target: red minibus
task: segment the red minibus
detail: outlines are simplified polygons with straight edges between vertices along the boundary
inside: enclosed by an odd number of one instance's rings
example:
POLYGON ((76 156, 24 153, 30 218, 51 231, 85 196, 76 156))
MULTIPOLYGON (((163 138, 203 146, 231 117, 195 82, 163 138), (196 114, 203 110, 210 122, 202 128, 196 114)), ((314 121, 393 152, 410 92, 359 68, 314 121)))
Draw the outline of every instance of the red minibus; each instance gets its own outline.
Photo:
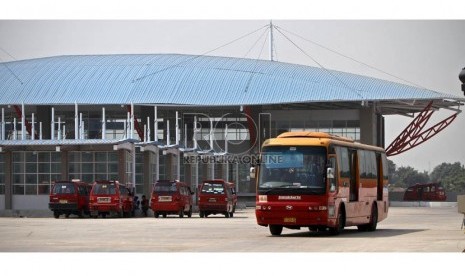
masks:
POLYGON ((235 191, 235 187, 234 183, 228 182, 221 179, 216 179, 214 180, 206 180, 202 182, 199 186, 198 195, 198 199, 199 213, 200 217, 207 217, 211 214, 223 214, 226 218, 233 217, 235 210, 237 202, 237 196, 235 191))
POLYGON ((440 183, 418 183, 408 188, 404 194, 403 201, 446 201, 447 197, 444 189, 440 183))
POLYGON ((119 217, 130 217, 133 209, 133 198, 129 190, 126 186, 122 184, 117 181, 111 181, 103 180, 94 182, 90 196, 90 204, 89 204, 91 215, 92 217, 97 218, 100 214, 104 219, 107 215, 111 215, 115 214, 119 217))
POLYGON ((184 217, 184 214, 191 218, 193 209, 193 202, 192 195, 194 194, 188 184, 176 180, 172 181, 168 180, 159 180, 153 185, 150 205, 156 219, 161 215, 166 218, 167 214, 174 214, 179 215, 180 218, 184 217))
POLYGON ((84 214, 89 214, 89 195, 92 187, 90 184, 76 180, 69 181, 58 181, 54 184, 49 197, 49 209, 52 211, 55 218, 59 218, 60 215, 64 214, 68 218, 70 214, 74 214, 82 218, 84 214))

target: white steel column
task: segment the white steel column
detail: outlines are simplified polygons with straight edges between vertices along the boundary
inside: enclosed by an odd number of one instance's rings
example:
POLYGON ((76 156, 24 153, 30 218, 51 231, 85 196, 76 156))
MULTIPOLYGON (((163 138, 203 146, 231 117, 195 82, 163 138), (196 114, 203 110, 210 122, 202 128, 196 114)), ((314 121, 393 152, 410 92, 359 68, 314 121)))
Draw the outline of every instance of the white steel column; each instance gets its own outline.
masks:
POLYGON ((106 138, 106 118, 105 107, 102 107, 102 136, 102 140, 105 140, 106 138))
POLYGON ((74 121, 75 125, 74 129, 75 133, 75 140, 78 140, 79 138, 79 129, 78 116, 79 118, 78 110, 78 106, 76 101, 75 104, 75 112, 74 121))
POLYGON ((24 102, 22 102, 21 109, 22 109, 21 112, 21 140, 25 140, 26 129, 25 124, 25 109, 24 102))
POLYGON ((31 118, 32 123, 31 132, 31 140, 35 140, 35 117, 34 113, 32 113, 31 118))
POLYGON ((61 130, 61 117, 58 117, 58 127, 57 140, 61 140, 61 133, 62 135, 61 130))
POLYGON ((180 140, 179 133, 180 131, 179 126, 179 122, 178 122, 179 120, 178 111, 176 111, 175 120, 176 120, 175 123, 175 144, 178 145, 179 145, 180 140))
POLYGON ((51 109, 51 114, 52 112, 51 117, 51 140, 54 140, 55 134, 55 111, 53 106, 51 109))
POLYGON ((157 142, 158 140, 158 121, 157 110, 157 106, 154 106, 154 141, 157 142))
POLYGON ((130 124, 130 139, 133 139, 134 129, 134 106, 132 102, 131 103, 131 116, 130 121, 131 119, 130 124))

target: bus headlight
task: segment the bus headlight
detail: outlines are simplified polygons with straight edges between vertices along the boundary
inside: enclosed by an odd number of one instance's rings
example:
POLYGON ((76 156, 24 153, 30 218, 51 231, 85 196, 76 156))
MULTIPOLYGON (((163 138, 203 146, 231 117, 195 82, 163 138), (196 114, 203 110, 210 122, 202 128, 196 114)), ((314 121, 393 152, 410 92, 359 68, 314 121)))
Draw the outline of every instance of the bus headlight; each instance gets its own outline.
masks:
POLYGON ((328 208, 328 216, 330 217, 334 217, 335 215, 335 206, 333 205, 329 205, 328 208))

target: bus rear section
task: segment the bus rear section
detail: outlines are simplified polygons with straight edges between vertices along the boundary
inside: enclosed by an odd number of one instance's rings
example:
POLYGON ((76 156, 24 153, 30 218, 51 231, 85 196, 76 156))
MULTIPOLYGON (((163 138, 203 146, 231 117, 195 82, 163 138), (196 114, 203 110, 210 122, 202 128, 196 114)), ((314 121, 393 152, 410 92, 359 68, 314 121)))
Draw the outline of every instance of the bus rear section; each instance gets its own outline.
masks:
POLYGON ((159 180, 153 185, 150 206, 154 214, 154 217, 157 218, 161 215, 166 218, 168 214, 173 214, 178 215, 181 219, 185 215, 191 218, 193 210, 193 201, 192 197, 193 193, 191 190, 189 185, 183 182, 166 180, 159 180))
POLYGON ((199 213, 201 218, 211 215, 221 214, 225 216, 226 218, 233 217, 237 201, 237 197, 235 193, 234 184, 220 179, 214 180, 207 180, 202 182, 199 187, 198 201, 199 213))
POLYGON ((300 132, 298 133, 284 133, 276 138, 265 141, 261 150, 260 163, 251 175, 257 178, 256 215, 257 224, 268 227, 272 235, 281 235, 283 228, 294 229, 307 228, 311 231, 329 231, 334 234, 338 234, 347 226, 357 226, 360 231, 375 231, 378 222, 387 217, 388 204, 387 193, 387 163, 383 149, 356 143, 348 139, 323 133, 300 132))
POLYGON ((76 215, 82 218, 85 214, 89 215, 89 195, 92 187, 90 184, 76 180, 70 181, 58 181, 54 184, 49 197, 49 209, 53 212, 53 216, 56 218, 63 214, 68 218, 72 214, 76 215))

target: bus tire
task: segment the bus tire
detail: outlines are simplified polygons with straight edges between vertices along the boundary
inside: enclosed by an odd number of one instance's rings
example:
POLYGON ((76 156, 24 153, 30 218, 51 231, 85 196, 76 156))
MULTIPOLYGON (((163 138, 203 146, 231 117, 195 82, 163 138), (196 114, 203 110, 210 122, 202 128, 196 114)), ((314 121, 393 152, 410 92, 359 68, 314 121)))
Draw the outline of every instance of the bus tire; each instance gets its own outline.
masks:
POLYGON ((283 226, 279 225, 269 225, 269 228, 270 232, 273 236, 277 236, 281 235, 283 228, 283 226))
POLYGON ((367 226, 367 231, 375 231, 377 227, 378 217, 378 211, 376 202, 375 202, 372 207, 372 212, 370 218, 370 222, 367 226))
POLYGON ((56 212, 54 212, 54 218, 58 219, 60 215, 60 213, 56 212))
POLYGON ((184 216, 184 210, 183 209, 179 211, 179 218, 183 218, 184 216))
POLYGON ((200 218, 204 218, 205 215, 203 211, 199 211, 199 214, 200 218))
POLYGON ((343 230, 345 226, 345 210, 343 206, 342 205, 339 209, 339 211, 337 217, 337 224, 335 227, 331 228, 330 229, 331 234, 335 235, 339 235, 343 230))

